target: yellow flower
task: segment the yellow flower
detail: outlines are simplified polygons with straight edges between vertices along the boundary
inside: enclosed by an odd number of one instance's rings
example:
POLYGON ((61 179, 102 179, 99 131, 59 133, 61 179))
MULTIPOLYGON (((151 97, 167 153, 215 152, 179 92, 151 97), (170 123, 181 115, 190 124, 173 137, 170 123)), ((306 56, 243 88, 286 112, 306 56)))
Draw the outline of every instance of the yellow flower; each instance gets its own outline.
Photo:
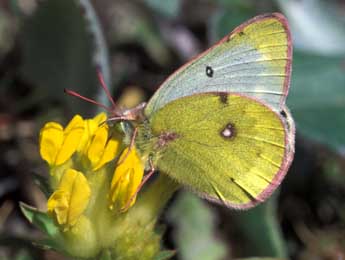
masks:
POLYGON ((83 135, 80 140, 79 147, 78 145, 77 151, 83 153, 90 143, 90 142, 96 131, 100 126, 103 123, 107 120, 107 115, 103 112, 94 117, 95 118, 85 120, 85 129, 83 135))
POLYGON ((83 119, 77 114, 70 122, 65 129, 59 124, 54 122, 50 122, 44 125, 44 126, 41 130, 39 144, 41 157, 51 166, 57 166, 62 164, 66 162, 73 154, 76 150, 79 145, 80 139, 84 132, 85 126, 83 119))
POLYGON ((54 216, 59 224, 63 226, 68 229, 70 227, 76 224, 76 223, 85 210, 88 204, 90 198, 91 192, 89 185, 86 178, 82 173, 72 169, 67 169, 62 177, 58 187, 48 200, 47 205, 48 213, 54 216))
POLYGON ((116 168, 112 179, 110 191, 110 209, 115 210, 122 212, 125 211, 135 203, 137 190, 142 180, 144 172, 144 166, 140 158, 137 153, 136 149, 133 147, 128 155, 128 147, 122 153, 119 160, 120 164, 116 168))
POLYGON ((89 146, 87 150, 87 156, 91 163, 91 167, 93 171, 100 169, 104 165, 114 159, 118 154, 120 146, 120 138, 113 136, 109 139, 109 126, 104 124, 96 130, 94 137, 93 137, 89 146))
POLYGON ((78 148, 77 149, 81 156, 84 167, 89 168, 93 171, 95 171, 99 169, 107 163, 114 159, 118 154, 122 138, 114 131, 110 137, 109 130, 109 126, 103 123, 107 120, 106 113, 101 113, 92 119, 85 120, 85 130, 82 137, 78 148))

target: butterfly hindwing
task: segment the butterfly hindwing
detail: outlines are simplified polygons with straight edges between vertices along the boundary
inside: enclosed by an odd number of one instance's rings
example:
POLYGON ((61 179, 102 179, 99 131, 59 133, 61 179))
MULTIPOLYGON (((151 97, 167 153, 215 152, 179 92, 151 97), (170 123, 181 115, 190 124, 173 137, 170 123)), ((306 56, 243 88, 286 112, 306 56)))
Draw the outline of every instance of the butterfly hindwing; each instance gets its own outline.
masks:
POLYGON ((244 96, 226 93, 202 93, 178 99, 169 103, 155 113, 149 120, 150 133, 152 142, 155 166, 164 173, 210 200, 225 204, 235 208, 248 208, 265 199, 279 184, 284 176, 291 161, 294 149, 286 149, 287 141, 287 126, 286 119, 259 102, 244 96))

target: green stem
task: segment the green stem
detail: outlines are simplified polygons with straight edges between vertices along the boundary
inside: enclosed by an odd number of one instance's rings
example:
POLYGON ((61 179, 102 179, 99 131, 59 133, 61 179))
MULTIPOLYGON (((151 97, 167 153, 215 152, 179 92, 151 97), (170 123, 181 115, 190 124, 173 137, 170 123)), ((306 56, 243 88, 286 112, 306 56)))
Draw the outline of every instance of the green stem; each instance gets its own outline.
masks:
POLYGON ((121 256, 121 259, 129 259, 134 260, 138 259, 143 260, 150 259, 159 254, 161 245, 161 233, 156 228, 156 224, 161 212, 172 195, 180 186, 165 174, 160 174, 156 180, 143 192, 138 194, 138 199, 134 206, 126 213, 119 215, 113 225, 112 239, 113 238, 115 242, 112 248, 112 252, 113 256, 117 257, 121 256))
POLYGON ((162 210, 165 206, 174 193, 179 187, 179 184, 177 183, 165 174, 159 174, 158 178, 141 194, 138 196, 138 200, 133 208, 128 213, 128 215, 140 216, 141 220, 149 223, 153 220, 158 218, 162 210))

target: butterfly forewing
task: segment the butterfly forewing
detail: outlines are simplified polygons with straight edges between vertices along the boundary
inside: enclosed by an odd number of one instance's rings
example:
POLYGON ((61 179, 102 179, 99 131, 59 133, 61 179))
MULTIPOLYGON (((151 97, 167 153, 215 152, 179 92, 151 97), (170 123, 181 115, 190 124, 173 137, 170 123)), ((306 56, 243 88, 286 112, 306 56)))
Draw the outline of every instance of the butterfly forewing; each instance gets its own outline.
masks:
POLYGON ((291 58, 292 52, 290 32, 285 18, 280 14, 270 14, 255 17, 237 28, 233 32, 218 43, 172 74, 161 86, 151 99, 148 104, 145 111, 146 115, 150 115, 171 101, 179 98, 197 93, 216 91, 221 91, 233 93, 239 93, 243 95, 256 98, 269 106, 276 111, 280 111, 284 105, 289 86, 291 67, 291 58))

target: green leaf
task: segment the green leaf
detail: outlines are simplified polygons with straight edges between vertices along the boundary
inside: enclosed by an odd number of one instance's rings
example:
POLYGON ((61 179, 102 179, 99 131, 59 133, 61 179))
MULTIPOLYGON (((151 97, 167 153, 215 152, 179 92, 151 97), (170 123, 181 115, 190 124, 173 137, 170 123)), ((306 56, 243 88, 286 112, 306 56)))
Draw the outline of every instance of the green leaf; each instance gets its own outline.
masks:
POLYGON ((22 36, 21 41, 23 65, 21 71, 25 79, 37 86, 36 99, 45 97, 60 102, 66 102, 70 109, 76 113, 81 113, 90 110, 91 106, 85 102, 76 102, 75 98, 67 97, 64 93, 64 88, 69 88, 89 97, 93 97, 98 89, 98 83, 96 77, 92 54, 93 50, 91 36, 88 30, 88 25, 82 13, 80 6, 77 5, 75 1, 67 0, 48 0, 40 2, 35 13, 26 20, 22 29, 22 36))
POLYGON ((287 260, 287 258, 280 258, 264 257, 251 257, 247 258, 237 258, 233 260, 287 260))
POLYGON ((41 212, 35 208, 28 205, 22 202, 21 201, 20 206, 21 210, 24 215, 28 221, 37 227, 43 232, 49 236, 51 237, 55 237, 59 234, 59 230, 58 229, 55 225, 53 219, 46 214, 48 213, 42 212, 41 212))
POLYGON ((233 11, 233 12, 221 10, 219 10, 212 16, 211 17, 209 29, 209 33, 211 42, 216 42, 220 40, 222 38, 227 35, 234 29, 241 24, 251 18, 255 15, 254 11, 250 10, 246 10, 242 9, 244 10, 233 11))
POLYGON ((67 256, 68 254, 63 248, 62 244, 59 243, 61 242, 60 238, 57 237, 53 239, 45 239, 32 242, 33 245, 43 250, 53 250, 67 256))
POLYGON ((144 0, 145 3, 151 8, 162 15, 167 17, 172 18, 176 17, 180 8, 181 2, 180 0, 171 0, 167 1, 155 0, 144 0))
POLYGON ((247 9, 254 9, 255 7, 255 2, 251 0, 215 0, 216 3, 220 5, 220 8, 224 10, 224 9, 231 10, 235 13, 236 12, 240 10, 247 9))
POLYGON ((39 174, 35 173, 32 174, 34 181, 34 182, 40 189, 44 194, 46 197, 47 198, 52 194, 52 190, 48 182, 47 178, 39 174))
POLYGON ((235 221, 234 225, 239 229, 244 238, 243 245, 245 249, 244 250, 248 256, 253 255, 260 256, 281 257, 283 258, 287 256, 286 248, 284 242, 281 232, 276 211, 276 194, 262 204, 246 211, 238 212, 233 213, 235 221))
POLYGON ((177 246, 177 251, 181 259, 191 260, 195 259, 200 260, 209 260, 224 259, 226 255, 226 248, 223 242, 216 238, 215 229, 215 217, 210 209, 203 200, 188 192, 185 192, 180 194, 175 204, 168 213, 168 217, 173 223, 175 227, 175 242, 177 246))
POLYGON ((166 250, 159 252, 157 256, 153 259, 156 260, 167 260, 173 257, 176 253, 176 251, 174 250, 166 250))
MULTIPOLYGON (((112 14, 112 22, 109 26, 111 27, 109 34, 110 45, 117 46, 122 44, 135 43, 143 47, 154 61, 158 64, 163 66, 170 62, 171 56, 170 51, 164 43, 158 27, 150 15, 146 12, 142 5, 137 5, 134 1, 119 0, 111 2, 112 14), (119 23, 119 17, 121 18, 119 23)), ((164 1, 165 4, 171 1, 164 1)))
POLYGON ((18 24, 14 17, 10 16, 4 9, 6 8, 1 7, 0 12, 0 59, 3 63, 3 60, 5 56, 13 47, 14 41, 15 43, 15 38, 18 28, 17 24, 18 24))
POLYGON ((345 146, 345 136, 344 132, 345 126, 345 67, 344 58, 334 58, 311 55, 303 53, 295 53, 293 63, 292 81, 287 103, 296 122, 297 131, 307 137, 328 145, 337 150, 342 150, 345 146))
POLYGON ((112 255, 111 251, 107 250, 103 250, 103 251, 99 257, 98 259, 101 260, 112 260, 113 258, 112 259, 112 255))
POLYGON ((14 258, 14 260, 34 260, 35 258, 30 254, 28 250, 23 249, 19 251, 14 258))
POLYGON ((342 3, 335 1, 325 1, 321 0, 305 1, 294 1, 276 0, 284 13, 288 18, 293 36, 294 47, 307 52, 312 52, 316 54, 333 55, 345 54, 345 45, 343 44, 345 41, 345 22, 344 15, 338 10, 342 8, 342 3))
MULTIPOLYGON (((92 35, 94 49, 93 50, 93 60, 96 65, 101 72, 105 83, 109 89, 110 93, 112 93, 112 88, 116 85, 112 85, 111 82, 109 55, 106 40, 99 20, 91 2, 88 0, 77 0, 82 7, 84 8, 85 12, 83 12, 84 17, 87 23, 88 30, 92 35)), ((110 105, 110 102, 102 88, 98 88, 98 94, 96 98, 98 102, 106 105, 110 105)), ((98 108, 100 113, 104 109, 98 108)))

